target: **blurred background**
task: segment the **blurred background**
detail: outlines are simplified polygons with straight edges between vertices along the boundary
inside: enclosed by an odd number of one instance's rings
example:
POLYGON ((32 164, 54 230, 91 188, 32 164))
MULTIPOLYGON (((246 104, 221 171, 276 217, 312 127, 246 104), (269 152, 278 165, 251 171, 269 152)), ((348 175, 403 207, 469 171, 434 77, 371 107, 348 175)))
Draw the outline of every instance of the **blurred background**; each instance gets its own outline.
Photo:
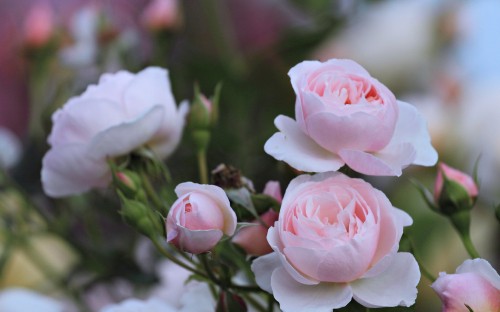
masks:
MULTIPOLYGON (((123 223, 117 211, 118 201, 105 191, 96 191, 80 196, 56 200, 46 197, 41 190, 40 177, 41 159, 48 148, 46 139, 51 127, 50 115, 71 97, 81 93, 103 73, 124 69, 135 72, 152 65, 168 68, 176 100, 192 99, 194 83, 198 83, 203 93, 211 95, 217 83, 222 82, 219 123, 214 129, 208 159, 210 169, 223 162, 236 167, 261 190, 267 180, 280 180, 283 190, 295 173, 263 152, 264 143, 276 130, 272 122, 279 113, 293 117, 295 97, 286 72, 302 60, 354 59, 394 92, 398 98, 414 105, 426 116, 433 143, 443 161, 469 174, 479 156, 480 197, 472 218, 472 237, 480 254, 500 271, 499 227, 494 217, 494 208, 500 201, 500 4, 498 0, 358 0, 200 0, 1 0, 0 6, 0 136, 0 214, 0 288, 25 287, 75 302, 80 310, 94 311, 109 303, 140 294, 158 284, 161 279, 155 266, 154 253, 144 239, 123 223)), ((449 221, 429 210, 408 178, 415 177, 432 190, 436 168, 408 168, 401 178, 369 178, 370 182, 385 192, 394 205, 409 212, 415 220, 408 232, 422 261, 433 274, 443 271, 450 273, 468 257, 449 221)), ((196 156, 190 138, 185 136, 177 151, 167 162, 175 182, 197 180, 196 156)), ((430 287, 431 282, 422 276, 416 311, 438 311, 441 303, 430 287)))

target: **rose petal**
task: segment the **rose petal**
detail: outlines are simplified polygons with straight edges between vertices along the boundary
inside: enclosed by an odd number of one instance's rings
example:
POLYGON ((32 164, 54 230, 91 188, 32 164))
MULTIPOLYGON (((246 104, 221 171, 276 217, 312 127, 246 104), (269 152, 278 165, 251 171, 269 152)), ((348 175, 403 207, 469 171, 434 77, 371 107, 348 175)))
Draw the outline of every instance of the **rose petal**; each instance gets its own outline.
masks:
POLYGON ((279 303, 282 310, 287 312, 302 311, 328 312, 332 310, 346 306, 352 298, 352 291, 348 284, 324 283, 320 283, 316 285, 306 285, 299 283, 286 272, 285 268, 278 268, 272 273, 271 284, 274 296, 279 303))
POLYGON ((377 276, 369 278, 362 278, 350 284, 354 294, 354 299, 361 304, 367 307, 392 307, 400 305, 403 306, 410 306, 414 304, 417 294, 417 285, 420 279, 420 273, 418 265, 412 254, 408 253, 398 253, 394 256, 393 263, 384 272, 377 276))
POLYGON ((475 259, 469 259, 459 266, 456 271, 457 274, 466 273, 468 272, 478 274, 492 284, 496 289, 500 290, 500 276, 491 265, 488 261, 483 259, 477 258, 475 259))
POLYGON ((97 159, 102 158, 123 155, 128 153, 147 143, 158 129, 163 119, 164 110, 162 106, 157 105, 153 107, 143 115, 135 120, 119 124, 97 134, 90 143, 89 148, 89 152, 91 156, 97 159))
POLYGON ((159 105, 164 107, 166 116, 172 116, 176 115, 176 108, 175 101, 173 97, 168 76, 168 71, 165 69, 157 67, 148 67, 137 74, 130 83, 123 96, 126 110, 130 118, 135 118, 151 108, 152 106, 159 105))
POLYGON ((150 142, 150 146, 154 153, 160 158, 164 158, 172 154, 181 140, 183 130, 185 123, 186 116, 189 110, 189 105, 187 101, 183 101, 180 105, 175 114, 169 115, 164 114, 164 118, 158 131, 150 142))
POLYGON ((172 242, 176 240, 176 245, 180 247, 182 251, 183 250, 187 250, 193 254, 197 254, 209 251, 219 242, 223 235, 222 231, 214 229, 210 230, 190 230, 182 226, 178 225, 173 229, 169 229, 167 235, 167 242, 172 242))
POLYGON ((271 278, 273 271, 281 267, 282 267, 280 259, 276 252, 274 252, 269 254, 259 257, 253 261, 252 266, 251 264, 251 269, 254 273, 257 285, 264 290, 272 294, 271 282, 271 278))
POLYGON ((413 164, 425 166, 432 166, 437 163, 438 154, 431 144, 430 136, 427 128, 427 124, 424 118, 413 105, 398 100, 399 110, 399 117, 397 121, 395 131, 390 143, 380 152, 383 153, 388 152, 395 148, 402 143, 408 143, 412 145, 416 153, 415 158, 412 162, 413 164))
POLYGON ((118 103, 112 101, 100 99, 92 99, 79 97, 71 99, 63 108, 56 111, 52 118, 53 124, 53 128, 47 140, 52 146, 60 144, 86 143, 96 134, 108 128, 124 121, 126 117, 123 112, 118 103))
POLYGON ((337 156, 329 152, 318 145, 310 138, 302 132, 294 120, 286 116, 280 115, 275 120, 275 125, 281 132, 275 133, 265 144, 264 149, 268 154, 279 160, 285 161, 291 166, 296 169, 304 171, 313 172, 336 171, 344 164, 337 156))
POLYGON ((86 146, 78 144, 69 144, 71 145, 56 146, 49 150, 42 160, 43 164, 41 174, 41 178, 44 190, 47 195, 54 197, 61 197, 85 192, 94 187, 104 187, 108 185, 111 180, 111 176, 110 171, 106 162, 102 160, 94 160, 88 156, 86 146))
POLYGON ((393 147, 393 149, 371 154, 366 152, 354 150, 342 150, 338 153, 344 162, 351 168, 356 171, 367 175, 382 176, 399 176, 402 174, 402 170, 410 164, 414 160, 415 154, 413 147, 409 144, 402 144, 393 147))
POLYGON ((378 116, 363 112, 358 112, 347 115, 340 115, 333 113, 324 111, 307 116, 306 119, 307 129, 310 137, 322 147, 333 153, 337 153, 343 149, 350 150, 366 151, 373 150, 379 150, 386 146, 390 141, 393 133, 393 129, 390 124, 387 124, 387 120, 379 118, 378 116))

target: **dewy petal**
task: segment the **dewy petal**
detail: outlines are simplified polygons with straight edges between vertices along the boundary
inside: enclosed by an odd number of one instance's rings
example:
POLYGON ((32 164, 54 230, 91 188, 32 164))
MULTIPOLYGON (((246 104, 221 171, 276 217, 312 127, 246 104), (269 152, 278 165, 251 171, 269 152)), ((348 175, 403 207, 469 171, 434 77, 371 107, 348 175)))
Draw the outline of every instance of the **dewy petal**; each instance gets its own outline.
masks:
POLYGON ((111 175, 107 163, 103 160, 94 160, 87 155, 86 146, 78 144, 72 144, 70 145, 57 146, 50 149, 44 157, 41 175, 42 184, 46 194, 53 197, 62 197, 85 192, 95 187, 104 187, 108 185, 111 180, 111 175))
POLYGON ((474 273, 479 275, 485 279, 490 283, 497 289, 500 290, 500 276, 491 265, 488 261, 483 259, 477 258, 475 259, 469 259, 459 266, 456 271, 457 274, 466 273, 474 273))
POLYGON ((90 143, 89 148, 89 152, 91 156, 97 159, 104 158, 108 156, 117 156, 126 154, 147 143, 153 136, 160 126, 163 118, 164 108, 159 105, 153 107, 142 116, 135 120, 117 125, 97 134, 90 143))
POLYGON ((286 116, 280 115, 275 120, 275 125, 281 132, 275 133, 265 144, 264 149, 267 153, 275 158, 286 162, 295 169, 310 172, 315 172, 336 171, 345 163, 334 154, 329 152, 318 145, 310 138, 302 132, 294 120, 286 116))
POLYGON ((408 143, 412 145, 416 153, 415 158, 412 162, 413 164, 425 166, 432 166, 436 164, 438 158, 438 154, 431 144, 431 141, 426 122, 424 118, 413 105, 398 100, 399 112, 399 116, 393 136, 390 143, 382 150, 380 152, 384 153, 393 149, 397 146, 403 143, 408 143))
POLYGON ((282 267, 280 259, 276 252, 272 252, 272 253, 259 257, 253 261, 252 266, 251 264, 251 269, 254 273, 256 282, 259 287, 268 292, 272 294, 271 282, 271 278, 273 271, 281 267, 282 267))
POLYGON ((360 173, 377 176, 400 176, 402 173, 402 169, 409 165, 414 160, 415 154, 413 147, 408 144, 400 144, 392 150, 375 153, 373 154, 361 151, 344 149, 339 152, 339 155, 346 164, 352 169, 360 173))
POLYGON ((414 304, 417 294, 417 285, 420 279, 420 273, 418 265, 413 255, 409 253, 402 252, 395 255, 393 259, 393 263, 383 272, 380 275, 369 278, 363 278, 351 283, 351 285, 354 295, 354 299, 359 303, 369 308, 403 306, 410 306, 414 304))
POLYGON ((272 274, 271 281, 271 285, 275 299, 280 303, 280 308, 285 312, 300 312, 304 311, 327 312, 332 311, 332 309, 342 308, 348 304, 352 298, 352 291, 348 284, 326 283, 320 283, 316 285, 306 285, 299 283, 289 275, 284 268, 277 268, 272 274))

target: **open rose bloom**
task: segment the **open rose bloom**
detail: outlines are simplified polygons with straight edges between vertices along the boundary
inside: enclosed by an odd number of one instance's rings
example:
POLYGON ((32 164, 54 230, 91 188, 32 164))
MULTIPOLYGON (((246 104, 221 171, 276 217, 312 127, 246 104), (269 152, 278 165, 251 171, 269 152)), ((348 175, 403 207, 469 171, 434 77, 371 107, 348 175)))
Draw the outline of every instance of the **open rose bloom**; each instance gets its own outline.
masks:
POLYGON ((111 182, 111 172, 107 163, 108 158, 125 155, 141 147, 149 147, 158 158, 164 158, 173 152, 180 140, 188 107, 186 103, 177 108, 170 88, 167 71, 161 68, 149 67, 136 74, 125 71, 102 75, 98 85, 90 85, 82 95, 72 98, 52 116, 53 128, 48 140, 51 148, 43 158, 42 181, 45 192, 48 196, 58 197, 81 193, 97 187, 105 187, 111 182))
POLYGON ((366 70, 356 63, 350 60, 333 59, 323 63, 316 61, 305 61, 292 68, 289 73, 296 96, 295 112, 296 120, 280 115, 275 120, 275 124, 279 131, 266 142, 265 151, 277 159, 285 161, 295 169, 308 172, 319 172, 336 171, 345 164, 354 170, 367 175, 386 176, 400 176, 404 168, 411 164, 431 166, 437 162, 437 153, 431 145, 425 121, 414 106, 397 100, 390 90, 378 81, 370 76, 366 70))
POLYGON ((420 273, 417 263, 412 254, 397 252, 404 227, 412 224, 412 219, 403 211, 393 207, 385 195, 363 180, 350 178, 340 173, 331 172, 313 175, 302 175, 292 180, 285 193, 278 221, 269 230, 267 238, 274 252, 256 259, 252 265, 258 285, 263 289, 271 293, 280 304, 281 309, 287 312, 298 311, 329 311, 346 306, 353 299, 367 307, 411 306, 415 301, 420 273))
POLYGON ((442 312, 468 312, 467 304, 473 311, 488 312, 496 312, 500 311, 500 276, 486 260, 482 259, 474 259, 472 260, 467 260, 461 265, 457 269, 455 274, 448 274, 441 272, 438 279, 432 285, 432 287, 440 297, 443 305, 442 312))

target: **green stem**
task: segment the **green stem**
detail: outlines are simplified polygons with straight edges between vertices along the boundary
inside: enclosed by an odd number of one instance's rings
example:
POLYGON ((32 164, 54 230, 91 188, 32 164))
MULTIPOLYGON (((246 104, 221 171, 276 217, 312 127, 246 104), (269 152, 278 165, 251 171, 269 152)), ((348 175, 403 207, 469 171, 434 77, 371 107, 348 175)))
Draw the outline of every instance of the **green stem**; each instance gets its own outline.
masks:
POLYGON ((208 262, 208 258, 206 253, 199 255, 199 259, 200 259, 204 269, 207 274, 207 275, 209 278, 211 280, 216 284, 220 286, 220 282, 219 280, 213 273, 208 262))
POLYGON ((419 256, 417 255, 415 247, 413 243, 409 237, 407 237, 410 244, 410 248, 419 266, 421 272, 429 281, 433 282, 437 279, 436 278, 423 264, 419 256))
POLYGON ((197 154, 198 164, 200 176, 200 182, 203 184, 208 184, 208 174, 206 156, 206 150, 202 149, 200 149, 197 154))
POLYGON ((471 258, 480 258, 480 256, 475 247, 470 237, 470 235, 466 234, 461 234, 460 236, 465 247, 471 258))
POLYGON ((274 295, 268 294, 267 293, 268 299, 268 301, 267 312, 273 312, 274 310, 274 306, 275 300, 273 296, 274 295))
POLYGON ((187 270, 191 272, 200 276, 208 279, 209 277, 204 273, 198 270, 187 265, 181 261, 176 258, 163 248, 160 243, 156 240, 152 239, 152 241, 154 245, 161 254, 169 260, 187 270))

